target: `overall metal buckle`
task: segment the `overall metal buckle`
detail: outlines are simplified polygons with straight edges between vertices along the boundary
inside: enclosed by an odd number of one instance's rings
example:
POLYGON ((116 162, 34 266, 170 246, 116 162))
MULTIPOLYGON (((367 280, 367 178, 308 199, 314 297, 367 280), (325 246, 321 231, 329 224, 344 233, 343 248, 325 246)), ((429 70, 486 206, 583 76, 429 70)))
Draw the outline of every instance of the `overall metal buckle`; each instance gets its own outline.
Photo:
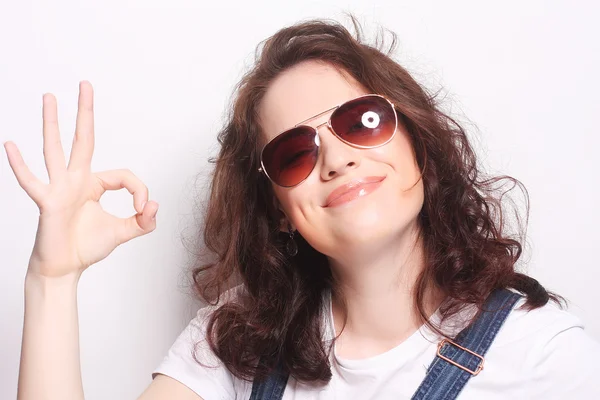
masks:
POLYGON ((470 373, 475 376, 483 369, 484 363, 484 357, 466 348, 461 346, 454 342, 446 338, 438 344, 437 352, 437 356, 454 365, 470 373), (449 343, 481 359, 481 361, 478 366, 475 370, 471 370, 457 363, 445 356, 441 354, 441 350, 445 343, 449 343))

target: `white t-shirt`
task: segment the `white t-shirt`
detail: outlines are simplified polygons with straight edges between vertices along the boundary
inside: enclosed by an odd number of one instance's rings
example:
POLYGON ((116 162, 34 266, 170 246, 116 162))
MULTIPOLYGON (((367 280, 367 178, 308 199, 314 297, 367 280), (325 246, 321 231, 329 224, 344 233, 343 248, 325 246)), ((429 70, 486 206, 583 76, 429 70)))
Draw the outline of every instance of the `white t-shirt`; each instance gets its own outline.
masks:
MULTIPOLYGON (((518 309, 525 299, 520 299, 508 317, 485 356, 484 368, 478 375, 471 378, 458 396, 459 400, 528 399, 600 399, 600 344, 587 334, 579 318, 550 302, 543 307, 528 312, 518 309)), ((300 383, 290 376, 282 400, 346 400, 350 399, 373 400, 410 399, 425 377, 427 368, 435 358, 439 338, 427 327, 423 326, 399 345, 381 354, 364 359, 345 359, 338 357, 334 349, 331 355, 332 379, 326 386, 317 388, 300 383)), ((253 383, 234 378, 209 348, 205 340, 205 327, 210 313, 216 306, 200 308, 196 316, 179 336, 161 363, 153 372, 153 377, 159 373, 172 377, 188 387, 205 400, 249 400, 253 383), (192 358, 195 345, 197 358, 213 368, 203 367, 192 358)), ((334 336, 330 293, 325 294, 324 340, 334 336)), ((454 329, 458 330, 467 310, 456 317, 454 329)), ((440 321, 437 311, 431 318, 435 322, 440 321)))

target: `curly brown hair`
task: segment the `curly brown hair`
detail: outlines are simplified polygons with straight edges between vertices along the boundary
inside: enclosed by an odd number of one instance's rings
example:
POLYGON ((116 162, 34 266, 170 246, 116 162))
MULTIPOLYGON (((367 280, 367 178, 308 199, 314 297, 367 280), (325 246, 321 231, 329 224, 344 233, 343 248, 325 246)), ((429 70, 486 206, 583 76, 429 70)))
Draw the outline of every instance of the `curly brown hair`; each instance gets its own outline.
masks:
POLYGON ((281 211, 276 206, 271 182, 258 172, 261 148, 265 141, 258 120, 258 107, 271 82, 285 70, 303 61, 314 60, 327 63, 348 73, 371 92, 385 96, 395 104, 397 113, 409 133, 423 179, 425 200, 418 218, 424 247, 425 267, 417 279, 414 306, 425 323, 443 335, 439 327, 432 327, 424 310, 424 294, 432 284, 448 296, 440 308, 443 321, 458 312, 466 304, 475 304, 479 310, 492 290, 499 288, 514 288, 526 297, 525 309, 541 307, 551 299, 560 304, 563 298, 546 290, 533 278, 516 271, 515 264, 521 255, 525 224, 518 217, 519 235, 511 237, 507 232, 502 200, 505 193, 518 185, 525 193, 527 218, 529 211, 527 191, 519 181, 507 176, 484 178, 464 130, 454 119, 442 112, 436 96, 431 94, 414 80, 408 72, 391 57, 397 42, 395 33, 387 51, 383 51, 383 40, 374 47, 364 42, 361 26, 353 15, 354 35, 338 22, 327 20, 309 20, 280 30, 258 46, 255 65, 243 77, 236 88, 233 103, 224 126, 218 136, 220 151, 216 160, 205 217, 204 245, 216 260, 206 265, 196 265, 193 272, 194 287, 205 301, 217 305, 221 294, 236 280, 243 287, 235 301, 228 301, 216 308, 209 318, 206 335, 212 350, 234 376, 243 379, 263 378, 278 362, 297 380, 324 384, 331 378, 328 351, 322 339, 323 292, 334 288, 332 274, 326 257, 314 249, 298 234, 298 255, 290 259, 285 252, 285 236, 280 230, 281 211), (505 182, 513 184, 508 190, 502 190, 505 182))

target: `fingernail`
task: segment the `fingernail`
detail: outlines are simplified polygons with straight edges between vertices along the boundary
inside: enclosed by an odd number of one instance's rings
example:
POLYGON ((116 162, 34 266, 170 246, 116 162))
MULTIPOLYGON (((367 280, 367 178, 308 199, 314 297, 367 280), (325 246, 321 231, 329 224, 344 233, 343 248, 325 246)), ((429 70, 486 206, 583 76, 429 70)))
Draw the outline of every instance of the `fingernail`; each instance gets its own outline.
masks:
POLYGON ((157 216, 158 208, 154 213, 152 217, 152 220, 155 220, 156 218, 156 214, 157 216))

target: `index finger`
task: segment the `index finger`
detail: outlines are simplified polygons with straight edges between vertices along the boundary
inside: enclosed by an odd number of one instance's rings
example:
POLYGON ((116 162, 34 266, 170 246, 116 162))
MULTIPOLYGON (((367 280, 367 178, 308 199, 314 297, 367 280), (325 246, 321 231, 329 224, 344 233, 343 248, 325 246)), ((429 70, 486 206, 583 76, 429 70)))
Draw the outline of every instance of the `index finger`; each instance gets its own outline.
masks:
POLYGON ((148 201, 148 188, 133 172, 127 169, 120 169, 116 170, 104 171, 95 173, 95 176, 99 179, 102 190, 100 193, 96 193, 97 197, 96 202, 104 192, 108 190, 118 190, 124 188, 128 190, 133 195, 134 203, 134 207, 140 214, 143 210, 143 204, 148 201))
POLYGON ((94 147, 94 124, 93 101, 93 89, 91 84, 87 81, 81 81, 79 85, 78 111, 76 121, 76 127, 70 159, 68 167, 69 171, 78 170, 85 170, 89 171, 91 168, 91 163, 94 147))

